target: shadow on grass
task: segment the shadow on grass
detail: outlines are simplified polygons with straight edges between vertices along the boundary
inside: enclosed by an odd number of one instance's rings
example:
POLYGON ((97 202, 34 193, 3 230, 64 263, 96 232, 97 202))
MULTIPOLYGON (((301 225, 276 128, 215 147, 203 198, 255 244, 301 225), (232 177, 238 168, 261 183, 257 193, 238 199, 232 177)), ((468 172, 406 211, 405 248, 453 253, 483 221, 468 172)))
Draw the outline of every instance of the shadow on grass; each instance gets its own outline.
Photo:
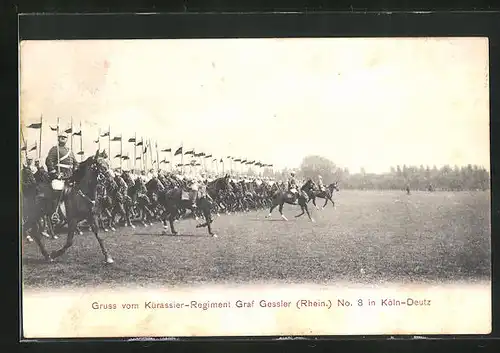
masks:
POLYGON ((195 234, 183 233, 179 233, 175 235, 174 235, 170 233, 156 232, 158 233, 135 233, 135 235, 153 236, 156 237, 189 237, 200 238, 211 237, 211 236, 207 234, 205 235, 195 234))

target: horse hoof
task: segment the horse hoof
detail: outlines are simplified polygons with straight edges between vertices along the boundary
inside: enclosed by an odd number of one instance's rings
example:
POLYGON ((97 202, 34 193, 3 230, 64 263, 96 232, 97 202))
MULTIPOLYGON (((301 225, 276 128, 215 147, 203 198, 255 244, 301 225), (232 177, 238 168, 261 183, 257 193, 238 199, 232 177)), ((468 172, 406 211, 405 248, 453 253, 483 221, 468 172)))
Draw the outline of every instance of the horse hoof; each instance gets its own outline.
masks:
POLYGON ((270 218, 271 217, 271 213, 269 214, 264 218, 270 218))
POLYGON ((27 242, 33 242, 33 238, 31 236, 27 236, 27 238, 25 238, 29 241, 27 242))
POLYGON ((148 225, 144 223, 143 222, 144 227, 148 227, 148 225))
POLYGON ((117 230, 113 227, 111 227, 111 231, 115 231, 117 230))
POLYGON ((115 263, 114 262, 114 260, 110 257, 109 257, 106 259, 106 263, 109 264, 115 263))
POLYGON ((56 235, 55 235, 51 238, 55 240, 59 239, 60 238, 56 235))
POLYGON ((281 215, 281 218, 286 221, 288 221, 288 219, 283 215, 281 215))
POLYGON ((217 213, 217 217, 220 217, 220 213, 217 213))
POLYGON ((323 210, 326 208, 322 207, 322 211, 323 210))
POLYGON ((47 256, 49 257, 46 257, 46 261, 49 263, 53 263, 54 261, 54 260, 51 256, 47 256))
POLYGON ((136 225, 131 224, 130 227, 133 229, 137 228, 134 226, 136 225))
POLYGON ((50 238, 50 235, 46 232, 42 232, 42 235, 48 238, 50 238))
POLYGON ((198 215, 197 217, 196 215, 195 220, 198 221, 199 219, 198 215))
POLYGON ((83 232, 81 231, 79 231, 79 235, 83 235, 83 232))
POLYGON ((312 221, 310 222, 315 223, 315 220, 313 219, 310 220, 312 221))
POLYGON ((108 232, 108 229, 106 228, 103 229, 104 232, 108 232))
POLYGON ((214 233, 213 232, 212 237, 217 238, 218 236, 214 233))

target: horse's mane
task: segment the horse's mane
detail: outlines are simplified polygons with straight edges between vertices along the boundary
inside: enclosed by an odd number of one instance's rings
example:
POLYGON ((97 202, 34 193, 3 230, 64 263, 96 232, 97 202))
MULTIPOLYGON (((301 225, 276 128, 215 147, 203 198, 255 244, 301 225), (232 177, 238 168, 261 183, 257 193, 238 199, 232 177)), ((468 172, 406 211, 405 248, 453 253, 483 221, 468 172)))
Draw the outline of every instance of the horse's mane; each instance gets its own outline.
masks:
POLYGON ((89 168, 89 167, 94 161, 94 156, 90 156, 84 161, 79 164, 76 170, 73 174, 73 181, 78 182, 82 180, 86 172, 89 168))

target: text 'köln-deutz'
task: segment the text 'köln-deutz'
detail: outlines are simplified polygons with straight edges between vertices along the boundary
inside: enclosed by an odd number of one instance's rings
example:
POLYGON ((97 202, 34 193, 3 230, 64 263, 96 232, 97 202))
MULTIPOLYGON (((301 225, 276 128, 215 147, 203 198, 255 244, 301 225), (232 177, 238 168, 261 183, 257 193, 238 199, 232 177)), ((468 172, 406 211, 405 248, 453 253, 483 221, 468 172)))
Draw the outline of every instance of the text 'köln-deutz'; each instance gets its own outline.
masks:
POLYGON ((192 300, 188 301, 145 301, 141 304, 135 303, 120 303, 122 304, 93 302, 91 306, 95 310, 132 310, 143 309, 147 310, 166 309, 196 309, 204 311, 211 309, 223 309, 232 308, 239 309, 258 308, 269 309, 292 308, 300 309, 317 308, 331 309, 336 307, 338 308, 361 307, 366 306, 371 307, 376 306, 387 307, 400 306, 414 307, 431 306, 431 300, 426 298, 411 298, 397 299, 393 298, 367 299, 361 299, 349 300, 339 298, 335 299, 299 299, 294 301, 278 299, 268 300, 269 299, 221 301, 211 301, 207 300, 203 301, 192 300))

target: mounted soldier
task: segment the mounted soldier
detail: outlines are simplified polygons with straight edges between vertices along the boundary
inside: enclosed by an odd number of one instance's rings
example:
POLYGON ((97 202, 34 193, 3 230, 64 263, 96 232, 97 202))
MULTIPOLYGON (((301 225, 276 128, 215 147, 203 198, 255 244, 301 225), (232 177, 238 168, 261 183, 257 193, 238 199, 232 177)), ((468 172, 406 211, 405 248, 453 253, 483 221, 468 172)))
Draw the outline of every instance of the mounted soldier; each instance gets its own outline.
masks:
POLYGON ((25 215, 29 213, 34 204, 37 189, 37 185, 32 168, 32 158, 28 157, 26 160, 26 164, 23 167, 21 171, 21 176, 23 203, 23 208, 25 215))
POLYGON ((187 178, 186 181, 187 181, 187 185, 189 189, 189 199, 191 202, 191 207, 193 208, 197 208, 196 202, 198 194, 199 186, 199 185, 198 181, 194 178, 187 178))
POLYGON ((50 176, 42 165, 40 165, 40 160, 36 159, 38 160, 35 160, 35 167, 37 170, 34 175, 35 179, 38 184, 45 183, 50 183, 50 176))
POLYGON ((290 174, 290 178, 288 184, 288 190, 291 194, 294 200, 294 202, 297 202, 299 191, 298 183, 294 173, 293 172, 290 174))
POLYGON ((59 133, 58 138, 58 145, 51 148, 46 159, 46 164, 52 184, 52 188, 55 194, 56 204, 54 215, 56 215, 59 208, 62 204, 63 195, 68 190, 71 185, 71 180, 74 170, 77 168, 78 164, 72 151, 66 147, 67 137, 66 133, 59 133))
POLYGON ((318 175, 318 184, 319 190, 324 192, 326 189, 321 175, 318 175))

